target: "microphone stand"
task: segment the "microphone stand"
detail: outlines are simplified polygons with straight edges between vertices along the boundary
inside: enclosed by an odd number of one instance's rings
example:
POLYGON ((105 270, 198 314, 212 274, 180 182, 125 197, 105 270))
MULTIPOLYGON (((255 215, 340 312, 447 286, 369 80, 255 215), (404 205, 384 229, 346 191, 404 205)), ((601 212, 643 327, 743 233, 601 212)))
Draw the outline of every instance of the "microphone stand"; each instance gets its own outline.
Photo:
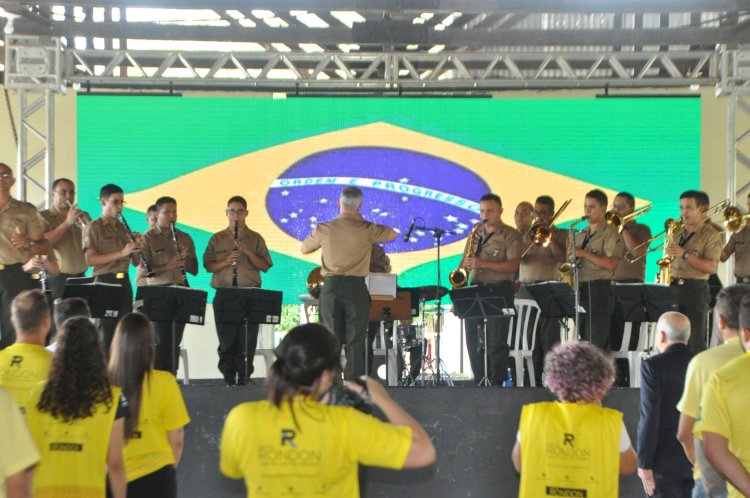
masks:
POLYGON ((433 385, 440 385, 444 382, 441 376, 441 369, 445 379, 444 384, 453 388, 454 384, 441 359, 440 352, 440 338, 442 326, 442 295, 440 291, 441 283, 441 271, 440 267, 441 255, 440 251, 442 236, 448 234, 452 234, 452 232, 435 227, 414 226, 415 229, 432 232, 434 238, 436 242, 437 254, 437 285, 438 305, 436 317, 436 337, 435 341, 436 345, 435 351, 436 357, 436 365, 435 376, 433 379, 433 385))
POLYGON ((577 233, 580 233, 580 230, 576 230, 574 227, 586 219, 580 219, 570 225, 569 229, 571 234, 572 244, 572 266, 571 270, 573 273, 573 281, 574 309, 575 315, 574 319, 576 335, 578 334, 579 327, 580 303, 580 263, 576 255, 576 250, 575 237, 577 233))

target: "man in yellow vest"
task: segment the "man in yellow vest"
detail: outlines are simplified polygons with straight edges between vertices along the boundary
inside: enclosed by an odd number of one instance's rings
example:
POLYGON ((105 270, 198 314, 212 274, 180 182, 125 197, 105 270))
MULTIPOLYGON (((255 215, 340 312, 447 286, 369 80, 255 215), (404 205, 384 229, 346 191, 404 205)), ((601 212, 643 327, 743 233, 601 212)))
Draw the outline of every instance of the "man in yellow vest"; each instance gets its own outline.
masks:
POLYGON ((51 320, 48 302, 45 295, 40 289, 22 291, 11 303, 11 318, 16 330, 16 342, 0 352, 0 384, 9 390, 24 414, 31 388, 37 383, 47 379, 52 360, 52 353, 45 349, 45 341, 51 327, 51 320))
POLYGON ((556 346, 547 357, 544 371, 547 387, 558 398, 557 402, 532 403, 523 407, 515 446, 512 453, 513 464, 521 474, 518 498, 537 498, 543 496, 573 496, 618 497, 619 475, 630 475, 636 470, 636 456, 619 411, 602 407, 601 401, 614 382, 614 363, 597 347, 587 342, 577 341, 556 346))

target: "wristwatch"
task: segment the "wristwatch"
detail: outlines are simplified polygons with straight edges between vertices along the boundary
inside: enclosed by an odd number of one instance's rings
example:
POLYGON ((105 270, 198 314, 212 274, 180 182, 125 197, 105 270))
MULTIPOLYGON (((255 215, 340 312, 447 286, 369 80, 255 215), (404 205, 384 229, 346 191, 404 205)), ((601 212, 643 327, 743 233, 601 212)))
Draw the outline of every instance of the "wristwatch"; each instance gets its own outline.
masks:
POLYGON ((690 254, 687 250, 684 254, 683 252, 682 259, 687 260, 689 258, 690 254))

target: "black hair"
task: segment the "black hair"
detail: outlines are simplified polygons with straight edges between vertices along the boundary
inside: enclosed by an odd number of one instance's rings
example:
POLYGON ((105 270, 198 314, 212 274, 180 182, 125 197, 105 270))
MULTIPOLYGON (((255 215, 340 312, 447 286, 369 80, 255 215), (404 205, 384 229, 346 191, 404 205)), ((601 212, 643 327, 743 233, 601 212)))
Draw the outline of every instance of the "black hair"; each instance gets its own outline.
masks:
POLYGON ((492 193, 489 193, 484 195, 480 198, 480 202, 487 201, 493 201, 497 203, 501 208, 502 206, 502 202, 500 196, 496 194, 492 193))
POLYGON ((548 207, 550 211, 550 213, 554 213, 555 208, 555 204, 554 200, 551 196, 545 195, 541 195, 535 200, 535 204, 542 204, 548 207))
POLYGON ((154 206, 156 210, 156 211, 160 211, 162 207, 166 204, 172 203, 176 205, 177 203, 175 199, 171 197, 167 196, 163 196, 159 198, 158 198, 154 206))
POLYGON ((627 192, 620 192, 616 194, 616 197, 623 197, 626 201, 628 205, 631 209, 635 207, 635 199, 633 195, 631 193, 627 192))
POLYGON ((107 184, 100 188, 100 200, 104 200, 108 199, 111 195, 120 193, 120 194, 124 193, 123 189, 117 185, 113 184, 107 184))
POLYGON ((237 202, 243 205, 244 208, 247 209, 247 202, 245 198, 241 196, 237 195, 232 197, 227 201, 227 205, 228 205, 234 202, 237 202))
POLYGON ((606 207, 608 204, 608 198, 606 194, 602 190, 598 189, 594 189, 586 193, 585 197, 595 199, 600 206, 606 207))

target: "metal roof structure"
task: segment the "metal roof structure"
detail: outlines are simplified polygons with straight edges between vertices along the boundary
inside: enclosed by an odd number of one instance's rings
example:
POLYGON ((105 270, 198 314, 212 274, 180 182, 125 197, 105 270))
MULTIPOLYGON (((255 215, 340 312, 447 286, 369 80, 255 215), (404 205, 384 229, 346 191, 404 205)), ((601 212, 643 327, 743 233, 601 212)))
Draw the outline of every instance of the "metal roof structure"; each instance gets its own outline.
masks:
MULTIPOLYGON (((171 88, 307 91, 485 91, 514 88, 549 88, 675 86, 719 83, 737 63, 730 56, 722 66, 721 53, 750 42, 750 0, 254 0, 0 0, 0 22, 8 34, 36 37, 43 48, 62 51, 59 84, 81 84, 88 88, 171 88)), ((33 37, 16 43, 34 46, 33 37)))

